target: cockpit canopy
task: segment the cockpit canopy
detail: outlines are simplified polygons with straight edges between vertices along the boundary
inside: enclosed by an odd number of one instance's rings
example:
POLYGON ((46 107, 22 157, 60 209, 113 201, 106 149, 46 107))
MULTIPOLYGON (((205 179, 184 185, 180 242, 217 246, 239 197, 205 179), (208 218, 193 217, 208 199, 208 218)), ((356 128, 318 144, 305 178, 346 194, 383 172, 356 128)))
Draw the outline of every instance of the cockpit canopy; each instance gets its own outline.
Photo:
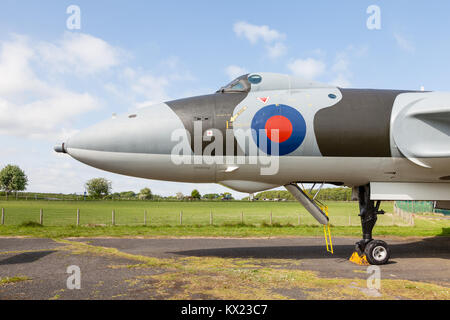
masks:
POLYGON ((246 74, 235 79, 223 87, 220 88, 217 92, 217 93, 238 92, 249 92, 251 88, 251 85, 247 78, 248 78, 248 74, 246 74))
POLYGON ((234 93, 255 91, 276 90, 303 89, 305 88, 332 87, 328 85, 299 78, 292 76, 282 74, 270 73, 254 73, 242 75, 225 86, 220 88, 216 93, 234 93))

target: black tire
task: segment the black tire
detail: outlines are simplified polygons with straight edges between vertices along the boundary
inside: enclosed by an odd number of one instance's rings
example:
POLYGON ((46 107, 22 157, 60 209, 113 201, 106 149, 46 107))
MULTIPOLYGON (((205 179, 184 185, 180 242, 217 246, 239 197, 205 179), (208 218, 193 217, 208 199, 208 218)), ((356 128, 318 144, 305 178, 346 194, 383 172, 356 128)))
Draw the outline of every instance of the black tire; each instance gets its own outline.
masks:
POLYGON ((373 265, 381 265, 385 264, 389 261, 390 255, 390 250, 386 242, 379 240, 373 240, 367 244, 364 251, 365 254, 368 262, 373 265))

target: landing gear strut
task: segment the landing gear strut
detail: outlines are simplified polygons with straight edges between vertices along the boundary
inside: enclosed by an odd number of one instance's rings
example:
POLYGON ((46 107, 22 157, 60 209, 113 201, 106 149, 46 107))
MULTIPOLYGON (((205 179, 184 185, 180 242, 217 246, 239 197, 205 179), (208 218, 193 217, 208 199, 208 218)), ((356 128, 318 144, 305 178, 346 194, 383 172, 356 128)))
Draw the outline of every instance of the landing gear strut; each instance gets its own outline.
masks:
POLYGON ((379 209, 381 201, 376 202, 370 199, 370 185, 367 185, 358 187, 358 193, 360 212, 359 217, 360 215, 363 234, 363 239, 357 242, 355 248, 355 252, 350 259, 350 260, 359 264, 368 264, 379 265, 386 264, 390 257, 390 251, 388 245, 384 241, 378 240, 374 240, 372 237, 372 231, 376 223, 378 214, 384 214, 384 211, 379 209))

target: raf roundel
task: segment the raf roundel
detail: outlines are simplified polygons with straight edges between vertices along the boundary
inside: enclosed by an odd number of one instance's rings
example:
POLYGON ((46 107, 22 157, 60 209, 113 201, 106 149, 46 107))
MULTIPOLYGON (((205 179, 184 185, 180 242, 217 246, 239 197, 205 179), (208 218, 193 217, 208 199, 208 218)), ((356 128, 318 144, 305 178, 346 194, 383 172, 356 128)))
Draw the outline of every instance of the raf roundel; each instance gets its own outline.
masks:
POLYGON ((296 150, 304 141, 306 134, 306 123, 300 112, 294 108, 283 104, 277 105, 269 105, 259 110, 254 116, 251 125, 253 138, 259 149, 270 155, 276 155, 278 149, 278 155, 286 155, 296 150))

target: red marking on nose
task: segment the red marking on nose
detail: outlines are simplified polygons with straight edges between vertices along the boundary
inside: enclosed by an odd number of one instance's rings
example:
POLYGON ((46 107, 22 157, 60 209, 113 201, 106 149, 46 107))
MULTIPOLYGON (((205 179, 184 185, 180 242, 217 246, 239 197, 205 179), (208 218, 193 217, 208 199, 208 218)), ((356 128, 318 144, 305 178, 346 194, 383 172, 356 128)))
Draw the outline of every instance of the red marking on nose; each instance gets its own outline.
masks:
POLYGON ((289 139, 292 134, 293 128, 291 123, 289 119, 283 116, 277 115, 278 116, 273 116, 267 120, 265 127, 266 133, 270 140, 276 142, 281 143, 289 139), (274 136, 272 138, 272 130, 278 130, 278 137, 274 136))

